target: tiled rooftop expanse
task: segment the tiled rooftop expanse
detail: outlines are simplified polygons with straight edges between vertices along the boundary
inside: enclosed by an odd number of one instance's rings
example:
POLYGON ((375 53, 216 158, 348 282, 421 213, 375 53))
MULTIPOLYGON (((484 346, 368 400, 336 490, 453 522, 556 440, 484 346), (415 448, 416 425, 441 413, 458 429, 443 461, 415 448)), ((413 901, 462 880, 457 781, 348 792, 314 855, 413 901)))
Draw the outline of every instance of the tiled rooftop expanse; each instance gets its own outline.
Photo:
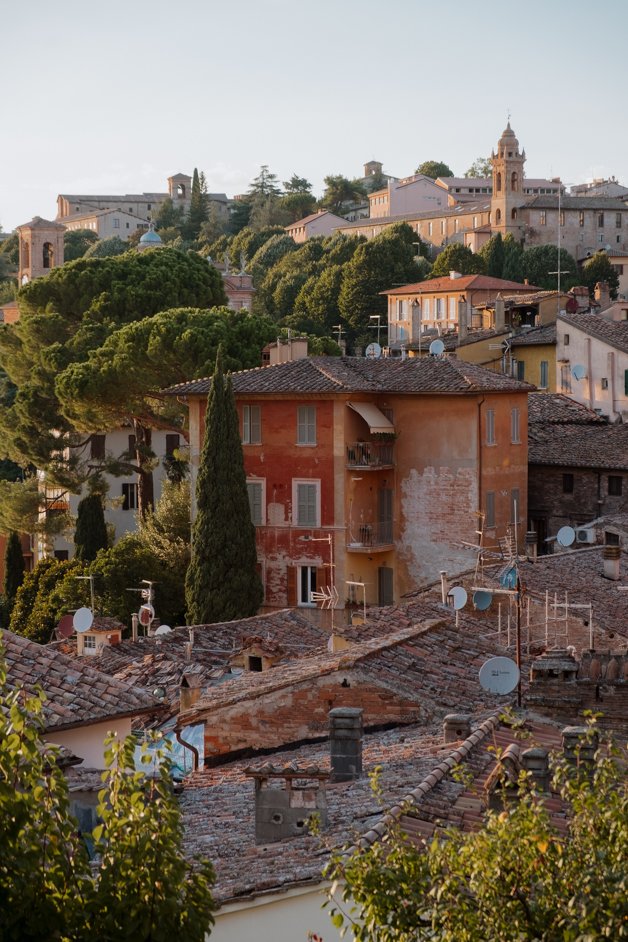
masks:
POLYGON ((546 425, 534 424, 529 427, 528 445, 529 449, 528 458, 530 465, 555 465, 611 470, 628 470, 628 424, 567 424, 549 423, 546 425))
POLYGON ((567 396, 563 394, 557 393, 529 392, 528 400, 529 424, 559 423, 570 424, 607 425, 607 419, 567 396))
POLYGON ((560 314, 558 324, 567 333, 570 325, 628 354, 628 321, 612 321, 594 314, 576 313, 574 314, 560 314))

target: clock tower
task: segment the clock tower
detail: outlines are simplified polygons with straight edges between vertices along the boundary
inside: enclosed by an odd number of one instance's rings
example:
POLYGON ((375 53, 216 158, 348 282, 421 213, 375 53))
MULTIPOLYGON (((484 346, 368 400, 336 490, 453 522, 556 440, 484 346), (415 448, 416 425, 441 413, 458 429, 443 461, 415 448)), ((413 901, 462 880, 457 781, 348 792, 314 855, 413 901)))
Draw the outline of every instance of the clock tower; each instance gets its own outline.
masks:
POLYGON ((524 164, 526 159, 524 150, 520 152, 518 141, 509 122, 497 145, 497 152, 491 154, 492 172, 491 224, 492 234, 501 233, 503 238, 510 233, 518 240, 523 240, 524 228, 523 220, 519 218, 519 210, 526 202, 523 192, 524 164))

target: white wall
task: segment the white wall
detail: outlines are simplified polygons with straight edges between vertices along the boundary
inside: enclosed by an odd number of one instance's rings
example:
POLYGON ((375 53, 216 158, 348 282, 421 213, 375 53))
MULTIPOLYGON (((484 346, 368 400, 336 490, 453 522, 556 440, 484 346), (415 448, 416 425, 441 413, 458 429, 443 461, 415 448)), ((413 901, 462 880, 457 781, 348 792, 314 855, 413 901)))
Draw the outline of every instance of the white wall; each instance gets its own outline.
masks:
POLYGON ((226 905, 216 913, 216 923, 211 933, 211 942, 306 942, 309 932, 316 933, 327 942, 339 938, 339 931, 333 927, 328 911, 321 908, 326 897, 320 885, 293 889, 286 892, 226 905))
POLYGON ((110 732, 115 732, 120 741, 132 733, 132 718, 108 719, 103 722, 68 730, 52 731, 47 732, 44 738, 48 742, 66 747, 83 759, 82 765, 88 768, 105 769, 104 754, 104 742, 110 732))
POLYGON ((628 421, 628 397, 625 391, 625 373, 628 368, 628 354, 621 351, 577 329, 574 325, 560 319, 557 321, 556 370, 557 392, 562 392, 591 409, 599 409, 613 422, 621 416, 624 421, 628 421), (561 368, 569 367, 571 392, 563 387, 561 368), (584 367, 585 375, 580 381, 574 377, 572 370, 577 365, 584 367), (569 343, 565 345, 565 335, 569 335, 569 343))

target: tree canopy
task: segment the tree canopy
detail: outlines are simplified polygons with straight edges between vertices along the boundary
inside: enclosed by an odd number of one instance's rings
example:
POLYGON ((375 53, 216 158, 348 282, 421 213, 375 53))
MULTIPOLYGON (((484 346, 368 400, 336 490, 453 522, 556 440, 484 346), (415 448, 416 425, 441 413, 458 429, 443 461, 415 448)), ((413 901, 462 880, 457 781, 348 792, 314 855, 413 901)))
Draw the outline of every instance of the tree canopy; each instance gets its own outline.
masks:
POLYGON ((464 174, 465 178, 492 178, 492 163, 490 158, 478 157, 464 174))
POLYGON ((84 256, 90 247, 98 242, 98 236, 93 230, 87 229, 78 229, 76 230, 67 230, 64 235, 64 261, 68 262, 84 256))
POLYGON ((425 161, 416 168, 415 173, 424 175, 433 179, 448 177, 453 177, 454 174, 447 164, 441 161, 431 160, 425 161))
MULTIPOLYGON (((525 250, 522 255, 521 264, 523 276, 528 279, 529 284, 548 290, 556 290, 557 286, 558 256, 558 249, 556 245, 548 244, 531 247, 525 250)), ((577 264, 572 255, 564 249, 560 248, 561 290, 567 290, 577 284, 579 279, 577 264)))
POLYGON ((485 262, 481 256, 460 243, 452 243, 439 253, 432 267, 431 277, 446 276, 452 270, 464 275, 485 273, 485 262))
POLYGON ((340 214, 347 204, 364 201, 366 194, 366 189, 362 181, 357 179, 351 180, 341 175, 329 175, 324 178, 325 188, 323 195, 320 201, 321 206, 336 214, 340 214))
POLYGON ((586 285, 589 289, 590 294, 593 295, 595 287, 598 282, 606 282, 608 285, 611 299, 617 299, 619 284, 619 277, 608 256, 604 251, 599 251, 582 265, 581 274, 579 279, 579 283, 586 285))

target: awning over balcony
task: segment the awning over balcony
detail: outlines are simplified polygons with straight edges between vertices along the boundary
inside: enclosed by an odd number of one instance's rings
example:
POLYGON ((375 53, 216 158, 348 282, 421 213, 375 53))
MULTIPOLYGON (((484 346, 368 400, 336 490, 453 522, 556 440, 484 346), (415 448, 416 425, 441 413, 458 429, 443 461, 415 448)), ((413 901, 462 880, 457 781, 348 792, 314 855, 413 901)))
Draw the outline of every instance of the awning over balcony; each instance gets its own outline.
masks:
POLYGON ((394 426, 377 407, 373 403, 363 402, 347 402, 348 406, 360 415, 367 423, 372 433, 394 433, 394 426))

